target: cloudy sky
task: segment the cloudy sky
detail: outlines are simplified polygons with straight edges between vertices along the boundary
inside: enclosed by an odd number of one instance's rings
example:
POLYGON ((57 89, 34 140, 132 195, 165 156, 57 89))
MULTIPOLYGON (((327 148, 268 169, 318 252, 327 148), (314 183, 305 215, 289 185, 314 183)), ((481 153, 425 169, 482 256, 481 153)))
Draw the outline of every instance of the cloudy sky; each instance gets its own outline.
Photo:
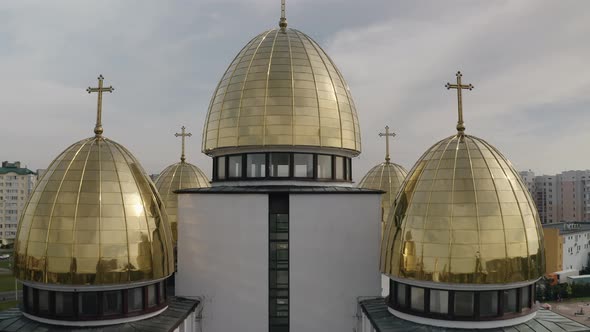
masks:
MULTIPOLYGON (((464 74, 464 82, 474 84, 475 90, 465 93, 464 106, 467 132, 485 139, 503 152, 517 168, 550 174, 567 169, 590 169, 590 129, 590 65, 589 1, 494 1, 287 0, 288 26, 301 30, 316 40, 334 60, 348 82, 357 106, 362 129, 363 153, 354 161, 357 182, 369 168, 384 158, 384 143, 377 135, 386 123, 398 134, 392 145, 392 160, 410 168, 421 154, 436 141, 455 132, 456 116, 456 95, 443 88, 459 68, 464 74)), ((200 153, 201 132, 212 92, 231 60, 250 39, 262 31, 277 26, 280 0, 116 1, 23 1, 0 3, 0 160, 21 160, 31 169, 44 168, 64 149, 72 143, 93 134, 97 95, 88 95, 84 90, 90 85, 95 86, 97 74, 104 74, 106 84, 115 86, 114 94, 105 96, 103 120, 105 135, 128 147, 142 163, 148 173, 157 173, 179 158, 180 142, 173 135, 184 124, 194 135, 188 142, 187 158, 210 174, 210 159, 200 153)))

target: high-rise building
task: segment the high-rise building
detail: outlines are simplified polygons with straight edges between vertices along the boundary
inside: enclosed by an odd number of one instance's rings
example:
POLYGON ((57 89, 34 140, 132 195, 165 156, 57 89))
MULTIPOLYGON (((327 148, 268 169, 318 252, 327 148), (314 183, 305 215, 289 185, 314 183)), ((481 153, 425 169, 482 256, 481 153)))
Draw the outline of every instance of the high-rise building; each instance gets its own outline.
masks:
POLYGON ((590 221, 590 179, 590 170, 579 170, 565 171, 559 174, 535 176, 533 171, 519 171, 521 178, 526 185, 534 200, 538 210, 540 219, 543 224, 547 223, 580 221, 590 221))
POLYGON ((0 170, 0 239, 3 245, 5 245, 13 242, 18 228, 18 222, 22 212, 25 207, 28 198, 34 188, 37 181, 37 176, 35 172, 25 167, 21 167, 21 162, 18 161, 14 162, 3 161, 0 170))

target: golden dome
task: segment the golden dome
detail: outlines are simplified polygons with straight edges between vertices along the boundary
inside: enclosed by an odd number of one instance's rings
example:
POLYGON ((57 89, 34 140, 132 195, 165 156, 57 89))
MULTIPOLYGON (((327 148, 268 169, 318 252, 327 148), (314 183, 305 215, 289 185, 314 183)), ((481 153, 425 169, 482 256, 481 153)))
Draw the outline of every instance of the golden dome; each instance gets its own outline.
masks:
POLYGON ((400 165, 389 162, 384 162, 370 169, 367 174, 362 179, 358 185, 359 188, 374 189, 381 190, 385 192, 382 196, 381 202, 382 214, 382 221, 385 222, 389 213, 390 208, 393 204, 396 196, 407 174, 407 170, 400 165))
POLYGON ((121 145, 97 134, 97 136, 80 141, 70 146, 54 160, 37 186, 26 207, 20 221, 15 246, 15 276, 21 280, 57 284, 116 284, 157 279, 169 276, 174 272, 172 237, 167 217, 156 189, 132 154, 121 145))
POLYGON ((173 191, 188 188, 195 188, 210 187, 209 179, 206 176, 197 166, 186 162, 180 162, 169 166, 162 171, 156 180, 155 185, 161 196, 166 209, 175 244, 177 240, 177 207, 178 202, 177 195, 173 191))
POLYGON ((389 216, 382 242, 381 271, 388 276, 427 281, 472 284, 497 284, 536 280, 544 274, 543 235, 536 208, 529 193, 509 161, 495 148, 483 140, 473 136, 460 133, 437 143, 427 151, 415 165, 406 179, 389 216))
POLYGON ((332 148, 349 150, 352 155, 358 155, 361 149, 359 125, 355 107, 348 87, 341 74, 332 61, 315 41, 298 30, 281 28, 266 31, 252 39, 235 58, 224 74, 213 95, 204 128, 202 151, 210 155, 214 150, 225 148, 293 146, 332 148))

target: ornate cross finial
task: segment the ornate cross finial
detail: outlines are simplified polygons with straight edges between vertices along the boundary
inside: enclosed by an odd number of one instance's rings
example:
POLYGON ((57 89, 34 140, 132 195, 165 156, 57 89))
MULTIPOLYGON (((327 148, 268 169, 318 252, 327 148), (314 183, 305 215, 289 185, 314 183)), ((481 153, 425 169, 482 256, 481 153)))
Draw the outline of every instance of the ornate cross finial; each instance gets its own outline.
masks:
POLYGON ((101 121, 102 111, 102 92, 108 92, 112 93, 115 89, 111 86, 107 87, 103 87, 103 83, 104 77, 101 75, 99 75, 98 80, 98 87, 96 88, 88 87, 86 91, 89 93, 96 92, 98 93, 97 114, 97 118, 96 125, 94 131, 96 137, 102 137, 103 129, 101 121))
POLYGON ((192 133, 186 133, 185 130, 186 129, 185 126, 182 126, 181 129, 181 133, 175 133, 175 137, 181 137, 182 141, 182 145, 181 162, 185 162, 185 137, 191 137, 192 135, 192 133))
POLYGON ((385 157, 386 163, 389 163, 390 161, 389 146, 389 137, 395 137, 396 135, 396 134, 392 132, 390 134, 389 130, 389 126, 386 126, 385 129, 385 133, 379 133, 380 138, 381 137, 385 136, 386 140, 386 153, 385 157))
POLYGON ((457 79, 457 83, 455 84, 448 83, 444 86, 448 89, 457 89, 458 105, 458 117, 457 130, 459 135, 464 135, 465 127, 463 119, 462 102, 462 90, 465 89, 471 90, 475 87, 471 84, 466 85, 461 83, 461 79, 462 75, 459 70, 456 75, 457 79))
POLYGON ((287 25, 287 22, 285 12, 285 0, 281 0, 281 17, 279 22, 279 26, 282 30, 286 29, 287 25))

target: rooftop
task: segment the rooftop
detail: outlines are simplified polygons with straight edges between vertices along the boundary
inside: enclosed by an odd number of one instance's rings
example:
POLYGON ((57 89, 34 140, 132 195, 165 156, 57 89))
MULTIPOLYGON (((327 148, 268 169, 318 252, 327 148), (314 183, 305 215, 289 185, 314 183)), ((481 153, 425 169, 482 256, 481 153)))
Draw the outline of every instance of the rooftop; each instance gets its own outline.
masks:
POLYGON ((558 223, 543 224, 543 228, 558 229, 560 233, 560 235, 586 232, 590 232, 590 222, 560 222, 558 223))
POLYGON ((184 189, 175 191, 176 193, 181 194, 205 193, 208 194, 229 194, 258 193, 307 193, 320 194, 324 193, 329 194, 380 194, 384 192, 379 190, 350 187, 324 186, 215 186, 217 187, 196 188, 184 189))
POLYGON ((114 325, 93 327, 72 327, 58 326, 41 323, 30 319, 24 316, 18 308, 15 308, 0 312, 0 331, 27 332, 55 332, 59 331, 98 332, 157 332, 174 331, 196 307, 199 303, 198 301, 177 297, 171 297, 169 301, 169 306, 165 311, 158 315, 153 317, 138 321, 114 325))
MULTIPOLYGON (((374 329, 378 332, 438 332, 461 331, 468 331, 463 329, 445 328, 423 325, 407 321, 396 317, 389 312, 383 298, 366 300, 361 301, 360 305, 364 313, 369 319, 374 329)), ((585 326, 549 310, 539 309, 535 318, 525 323, 509 327, 480 330, 487 332, 518 332, 522 331, 533 332, 567 332, 590 331, 590 327, 585 326)))
POLYGON ((7 161, 3 161, 2 163, 2 167, 0 167, 0 174, 15 173, 18 175, 20 175, 37 174, 31 170, 27 168, 21 168, 20 165, 21 163, 18 161, 11 163, 7 161))

